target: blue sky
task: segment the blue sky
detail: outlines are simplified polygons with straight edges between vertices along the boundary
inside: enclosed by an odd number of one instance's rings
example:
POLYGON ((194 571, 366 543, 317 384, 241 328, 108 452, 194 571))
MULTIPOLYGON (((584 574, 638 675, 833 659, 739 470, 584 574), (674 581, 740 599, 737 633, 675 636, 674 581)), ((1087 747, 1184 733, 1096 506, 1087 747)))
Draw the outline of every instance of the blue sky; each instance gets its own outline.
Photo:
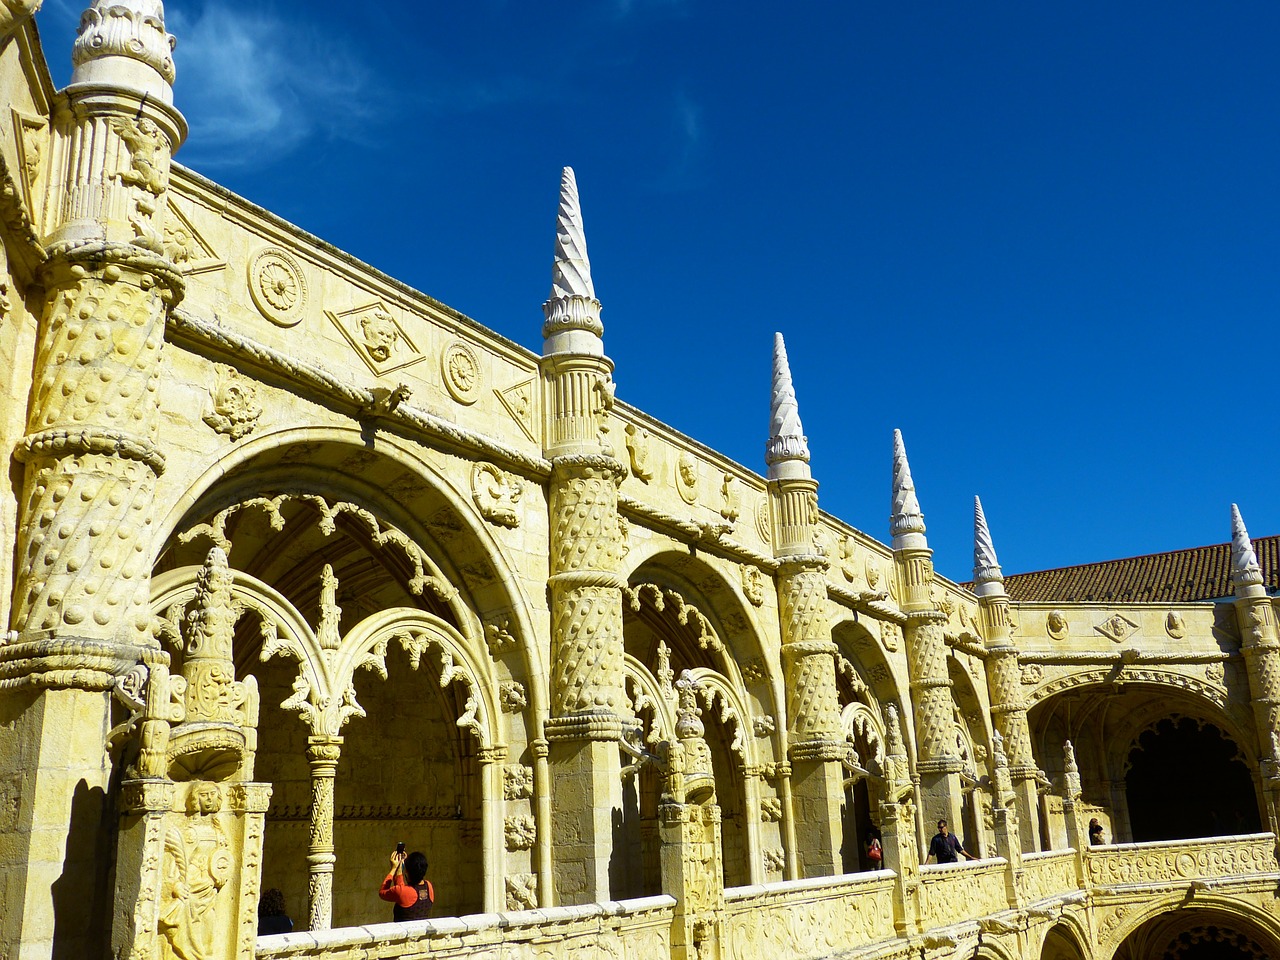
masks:
MULTIPOLYGON (((965 580, 971 568, 971 496, 979 493, 1008 573, 1225 541, 1234 499, 1255 536, 1280 532, 1280 440, 1274 405, 1280 253, 1280 6, 1273 2, 877 3, 712 3, 707 0, 474 0, 459 4, 317 0, 169 0, 169 28, 179 37, 177 100, 193 131, 178 160, 532 349, 539 349, 560 166, 577 169, 595 281, 621 397, 757 470, 763 470, 772 331, 785 333, 823 507, 882 540, 887 537, 892 428, 903 429, 939 572, 965 580)), ((47 0, 38 18, 56 82, 65 84, 80 1, 47 0)))

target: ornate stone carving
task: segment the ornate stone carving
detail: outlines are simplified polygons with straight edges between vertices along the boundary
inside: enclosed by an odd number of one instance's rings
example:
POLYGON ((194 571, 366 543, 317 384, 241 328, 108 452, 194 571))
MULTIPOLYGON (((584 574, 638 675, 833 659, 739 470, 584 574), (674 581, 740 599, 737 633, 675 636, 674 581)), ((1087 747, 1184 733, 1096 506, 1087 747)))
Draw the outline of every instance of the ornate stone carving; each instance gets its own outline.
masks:
POLYGON ((865 578, 869 588, 873 590, 878 588, 881 578, 881 571, 879 563, 875 555, 869 554, 866 559, 864 566, 865 578))
POLYGON ((682 500, 690 505, 696 504, 698 497, 698 484, 699 480, 697 460, 687 451, 682 451, 679 456, 675 471, 675 486, 682 500))
POLYGON ((537 876, 531 873, 520 873, 507 876, 505 880, 507 910, 531 910, 537 908, 537 876))
POLYGON ((239 440, 253 431, 262 412, 262 406, 258 403, 256 383, 233 368, 219 363, 215 368, 215 384, 210 390, 212 409, 202 417, 203 422, 219 433, 227 436, 234 440, 239 440))
POLYGON ((380 376, 404 369, 425 359, 424 355, 385 303, 380 300, 376 300, 339 313, 327 310, 325 314, 364 364, 376 375, 380 376))
POLYGON ((772 535, 772 526, 770 516, 770 497, 766 496, 757 501, 755 512, 755 524, 757 533, 763 543, 767 545, 771 543, 772 535))
POLYGON ((752 727, 754 735, 759 738, 767 737, 774 733, 776 728, 776 722, 772 715, 757 715, 752 718, 752 727))
POLYGON ((1205 665, 1205 677, 1208 682, 1219 685, 1223 684, 1225 677, 1225 667, 1223 663, 1219 662, 1214 662, 1205 665))
POLYGON ((1029 685, 1033 685, 1043 680, 1043 668, 1038 664, 1032 663, 1028 663, 1021 666, 1019 677, 1022 684, 1029 685))
POLYGON ((763 860, 764 868, 766 873, 782 873, 785 868, 786 862, 784 852, 781 847, 767 848, 763 852, 763 860))
POLYGON ((1117 643, 1121 643, 1138 629, 1138 625, 1117 612, 1093 628, 1100 634, 1117 643))
POLYGON ((482 388, 482 379, 480 363, 476 352, 470 345, 461 341, 454 341, 445 348, 441 356, 441 364, 442 378, 447 391, 454 400, 463 405, 470 405, 478 401, 482 388))
POLYGON ((518 645, 515 637, 510 631, 510 622, 507 618, 502 620, 486 623, 484 627, 485 638, 491 655, 496 659, 505 653, 515 649, 518 645))
POLYGON ((307 298, 307 284, 302 267, 292 254, 278 247, 269 247, 260 251, 249 260, 247 270, 249 291, 253 303, 264 317, 281 327, 293 327, 303 319, 307 298))
POLYGON ((509 800, 520 800, 532 797, 534 788, 533 769, 519 764, 504 766, 504 799, 509 800))
POLYGON ((755 686, 765 683, 768 677, 768 670, 763 658, 755 657, 741 662, 740 669, 744 683, 749 686, 755 686))
POLYGON ((734 485, 735 477, 727 472, 722 475, 720 515, 732 526, 736 522, 740 514, 739 499, 734 485))
POLYGON ((1053 610, 1047 615, 1046 628, 1047 633, 1053 640, 1061 640, 1065 639, 1069 631, 1069 625, 1063 612, 1059 610, 1053 610))
POLYGON ((524 814, 506 817, 504 821, 505 848, 509 851, 526 850, 531 848, 536 840, 536 828, 534 818, 524 814))
POLYGON ((499 692, 500 704, 503 711, 509 713, 518 713, 528 705, 528 699, 524 686, 516 681, 503 681, 500 686, 499 692))
POLYGON ((897 652, 901 644, 902 632, 898 624, 892 621, 881 621, 880 628, 881 642, 885 649, 890 652, 897 652))
POLYGON ((654 474, 650 459, 650 436, 646 430, 633 423, 628 423, 625 429, 626 437, 626 445, 629 458, 631 473, 642 482, 649 483, 652 479, 654 474))
POLYGON ((1164 622, 1165 630, 1168 636, 1174 639, 1182 639, 1186 633, 1186 627, 1184 619, 1181 613, 1177 611, 1169 611, 1166 616, 1164 622))
POLYGON ((757 567, 743 564, 740 568, 743 593, 754 606, 758 607, 763 604, 765 596, 765 580, 763 575, 757 567))
POLYGON ((78 68, 91 61, 110 56, 126 57, 146 63, 172 85, 176 75, 172 53, 177 40, 166 32, 163 17, 163 6, 160 0, 146 0, 129 4, 111 0, 92 0, 90 7, 83 13, 72 53, 73 64, 78 68))
POLYGON ((774 797, 767 797, 761 799, 760 803, 761 807, 761 816, 762 822, 779 822, 782 817, 782 808, 781 799, 774 797))
POLYGON ((515 528, 520 524, 519 504, 523 491, 523 483, 490 463, 480 462, 473 466, 471 477, 473 498, 483 518, 496 525, 515 528))
POLYGON ((531 441, 537 442, 535 408, 535 380, 531 378, 515 384, 503 390, 494 390, 495 394, 504 407, 531 441))
POLYGON ((188 816, 179 825, 171 826, 165 836, 158 933, 164 940, 165 956, 180 960, 213 960, 215 945, 220 933, 219 909, 220 894, 233 875, 234 866, 230 844, 217 815, 222 808, 222 792, 216 783, 200 782, 193 785, 188 796, 188 816))

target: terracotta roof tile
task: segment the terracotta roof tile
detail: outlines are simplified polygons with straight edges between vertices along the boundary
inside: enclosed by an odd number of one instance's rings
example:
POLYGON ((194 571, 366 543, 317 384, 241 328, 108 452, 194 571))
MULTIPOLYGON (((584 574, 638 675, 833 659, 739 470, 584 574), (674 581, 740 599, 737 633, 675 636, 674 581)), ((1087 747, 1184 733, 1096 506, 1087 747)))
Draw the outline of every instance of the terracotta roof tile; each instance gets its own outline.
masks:
MULTIPOLYGON (((1147 602, 1172 603, 1217 600, 1234 594, 1229 578, 1231 544, 1223 543, 1183 550, 1006 576, 1005 588, 1014 600, 1029 602, 1147 602)), ((1280 591, 1280 535, 1252 539, 1269 594, 1280 591)))

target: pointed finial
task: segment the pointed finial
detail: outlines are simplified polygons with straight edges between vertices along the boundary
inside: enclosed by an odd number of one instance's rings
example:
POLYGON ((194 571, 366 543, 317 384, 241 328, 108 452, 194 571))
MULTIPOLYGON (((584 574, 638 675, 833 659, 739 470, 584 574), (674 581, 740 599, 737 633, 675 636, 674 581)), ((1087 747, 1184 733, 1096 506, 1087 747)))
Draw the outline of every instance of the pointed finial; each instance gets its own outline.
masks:
POLYGON ((1258 585, 1264 583, 1261 568, 1240 512, 1238 507, 1234 502, 1231 506, 1232 530, 1231 557, 1231 581, 1235 586, 1258 585))
POLYGON ((786 350, 782 334, 775 333, 773 359, 770 435, 766 446, 766 459, 769 479, 792 478, 798 476, 808 478, 810 455, 800 418, 786 350))
POLYGON ((566 352, 602 354, 603 325, 600 318, 601 306, 595 296, 575 175, 571 167, 563 167, 556 227, 556 240, 551 293, 544 305, 544 355, 566 352))
POLYGON ((1003 578, 979 496, 974 497, 974 567, 973 574, 976 594, 980 597, 1004 594, 1003 578))
POLYGON ((72 84, 97 82, 127 87, 160 99, 167 104, 172 104, 172 86, 176 72, 172 53, 177 40, 165 29, 163 0, 92 0, 82 16, 72 53, 73 66, 72 84), (149 69, 137 70, 135 64, 149 69))
POLYGON ((916 494, 901 432, 895 428, 893 435, 893 476, 891 521, 892 549, 897 549, 927 547, 924 519, 916 494))

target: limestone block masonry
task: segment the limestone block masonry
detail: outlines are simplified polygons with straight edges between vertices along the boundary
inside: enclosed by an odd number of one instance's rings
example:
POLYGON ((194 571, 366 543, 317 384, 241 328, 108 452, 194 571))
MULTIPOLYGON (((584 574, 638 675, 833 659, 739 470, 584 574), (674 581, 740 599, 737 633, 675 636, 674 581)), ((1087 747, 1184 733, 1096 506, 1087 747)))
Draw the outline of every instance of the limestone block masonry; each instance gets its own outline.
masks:
POLYGON ((0 363, 0 441, 11 458, 0 495, 0 958, 112 957, 128 960, 465 957, 492 960, 869 958, 1091 960, 1161 955, 1229 941, 1242 957, 1280 956, 1280 646, 1271 540, 1252 540, 1232 508, 1229 586, 1164 603, 1098 602, 1063 594, 1029 601, 1000 569, 983 506, 976 502, 974 582, 956 585, 936 572, 902 434, 893 435, 888 543, 822 512, 785 343, 761 344, 760 411, 770 411, 760 474, 616 399, 575 171, 562 170, 538 355, 333 249, 172 161, 188 133, 172 88, 182 60, 159 0, 88 0, 73 50, 41 51, 30 0, 2 0, 0 13, 0 363), (429 916, 399 923, 380 893, 398 842, 425 857, 435 896, 429 916), (942 817, 975 859, 949 863, 930 842, 942 817), (284 903, 293 932, 258 936, 260 910, 284 903), (54 89, 44 56, 73 61, 67 89, 54 89))

